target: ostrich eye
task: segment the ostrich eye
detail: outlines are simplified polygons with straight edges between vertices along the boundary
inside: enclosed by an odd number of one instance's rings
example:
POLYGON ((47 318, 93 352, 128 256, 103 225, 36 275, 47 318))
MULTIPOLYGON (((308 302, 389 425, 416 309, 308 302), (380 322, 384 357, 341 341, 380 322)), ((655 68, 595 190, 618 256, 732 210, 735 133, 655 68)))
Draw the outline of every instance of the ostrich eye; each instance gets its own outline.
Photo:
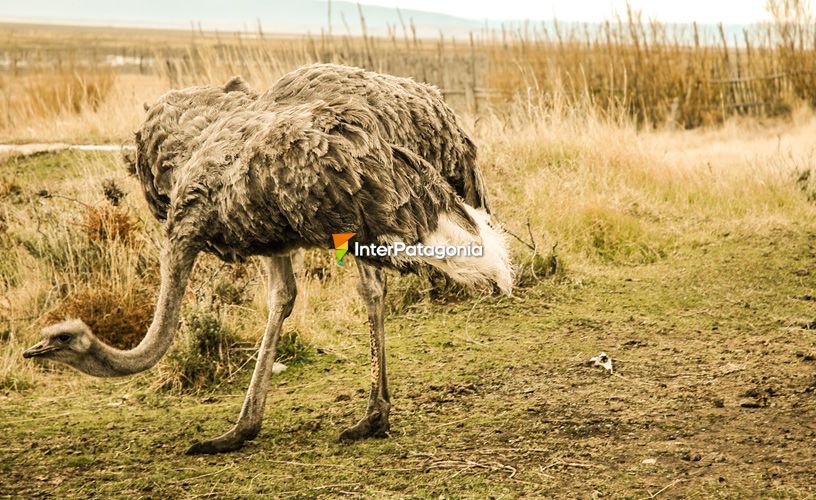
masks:
POLYGON ((57 339, 61 342, 65 343, 71 340, 71 335, 67 334, 61 334, 57 336, 57 339))

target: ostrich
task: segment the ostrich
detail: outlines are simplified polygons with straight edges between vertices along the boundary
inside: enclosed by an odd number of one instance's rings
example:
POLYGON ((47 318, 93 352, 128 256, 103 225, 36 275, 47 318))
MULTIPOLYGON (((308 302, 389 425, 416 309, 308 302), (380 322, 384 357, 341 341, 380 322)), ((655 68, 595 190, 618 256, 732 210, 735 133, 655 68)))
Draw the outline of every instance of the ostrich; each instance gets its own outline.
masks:
POLYGON ((297 292, 289 253, 300 248, 330 248, 332 233, 352 233, 361 245, 395 243, 435 245, 482 244, 482 257, 453 256, 440 259, 420 255, 355 256, 360 278, 358 289, 367 306, 371 336, 371 387, 365 417, 340 434, 344 441, 386 435, 389 428, 390 401, 386 372, 384 334, 385 268, 411 272, 429 266, 468 286, 493 286, 509 294, 512 288, 512 270, 503 234, 492 225, 483 184, 475 162, 475 148, 435 89, 409 80, 334 65, 314 65, 286 75, 268 92, 259 96, 238 78, 221 87, 207 86, 169 92, 148 110, 146 121, 136 134, 137 154, 134 167, 153 215, 164 222, 164 240, 160 258, 161 284, 153 321, 141 343, 131 350, 118 350, 100 341, 80 319, 69 320, 43 329, 41 341, 24 353, 24 357, 41 357, 65 363, 87 374, 104 377, 123 376, 154 367, 170 346, 178 325, 182 298, 198 253, 209 252, 228 262, 259 256, 268 276, 268 317, 253 375, 236 425, 224 435, 193 444, 187 454, 217 453, 235 450, 259 434, 278 339, 283 322, 291 312, 297 292))

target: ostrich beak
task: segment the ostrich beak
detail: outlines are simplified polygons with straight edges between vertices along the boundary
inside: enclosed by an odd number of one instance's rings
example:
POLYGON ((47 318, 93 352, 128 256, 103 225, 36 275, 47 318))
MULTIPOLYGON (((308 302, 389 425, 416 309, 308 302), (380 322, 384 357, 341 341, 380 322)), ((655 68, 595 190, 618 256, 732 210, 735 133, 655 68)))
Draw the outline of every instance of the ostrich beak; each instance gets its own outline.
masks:
POLYGON ((51 345, 47 345, 45 341, 41 341, 25 351, 22 356, 25 358, 31 358, 41 356, 48 353, 58 350, 58 347, 51 345))

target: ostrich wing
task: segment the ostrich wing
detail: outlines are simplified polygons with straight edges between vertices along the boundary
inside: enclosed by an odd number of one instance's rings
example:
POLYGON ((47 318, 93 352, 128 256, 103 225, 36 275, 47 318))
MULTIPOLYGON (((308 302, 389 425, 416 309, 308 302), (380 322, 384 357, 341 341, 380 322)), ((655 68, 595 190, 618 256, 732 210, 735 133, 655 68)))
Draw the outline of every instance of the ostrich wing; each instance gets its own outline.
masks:
POLYGON ((214 155, 219 159, 212 165, 237 157, 222 173, 223 185, 218 203, 219 219, 234 238, 251 234, 257 241, 270 234, 277 234, 282 239, 296 238, 304 244, 326 246, 333 233, 354 232, 362 243, 398 240, 414 244, 435 229, 441 214, 446 213, 462 221, 466 228, 474 229, 475 225, 452 188, 431 164, 409 150, 389 143, 380 136, 374 117, 365 106, 347 98, 330 102, 323 101, 280 109, 275 112, 251 112, 235 114, 221 124, 222 133, 214 133, 200 156, 214 155), (240 143, 240 148, 224 147, 225 142, 240 143))
POLYGON ((436 169, 461 197, 471 206, 489 211, 486 189, 476 160, 477 148, 462 128, 454 112, 446 103, 438 88, 406 78, 366 71, 359 68, 330 64, 315 64, 302 67, 285 75, 275 83, 272 89, 260 96, 259 103, 269 103, 269 110, 275 106, 307 103, 330 96, 352 96, 367 104, 373 114, 382 137, 393 145, 404 147, 418 155, 436 169))

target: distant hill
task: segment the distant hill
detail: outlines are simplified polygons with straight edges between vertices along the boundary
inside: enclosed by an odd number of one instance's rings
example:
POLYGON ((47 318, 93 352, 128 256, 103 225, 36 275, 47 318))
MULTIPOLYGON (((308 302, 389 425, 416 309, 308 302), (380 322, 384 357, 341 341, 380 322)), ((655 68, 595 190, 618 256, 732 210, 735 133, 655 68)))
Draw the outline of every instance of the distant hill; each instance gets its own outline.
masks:
MULTIPOLYGON (((188 29, 200 26, 205 30, 221 30, 255 32, 260 22, 264 33, 295 34, 318 34, 329 27, 328 2, 323 0, 199 0, 195 3, 176 0, 139 0, 132 2, 120 2, 108 0, 0 0, 0 21, 36 22, 100 26, 123 26, 188 29)), ((555 33, 552 20, 527 23, 522 20, 501 22, 492 20, 477 21, 443 14, 414 10, 404 10, 399 13, 396 9, 362 4, 368 34, 387 35, 390 27, 396 27, 398 35, 402 37, 402 22, 406 24, 410 33, 411 21, 416 26, 417 36, 437 38, 441 31, 447 37, 465 37, 471 32, 488 28, 495 31, 503 26, 512 31, 546 27, 550 34, 555 33)), ((349 34, 358 35, 362 32, 359 12, 357 3, 348 1, 331 1, 331 29, 335 35, 349 34)), ((723 27, 729 44, 742 44, 743 29, 753 29, 750 25, 729 24, 723 27)), ((714 45, 721 43, 716 25, 701 24, 700 28, 703 44, 714 45)), ((593 33, 602 27, 597 23, 559 22, 565 32, 575 28, 578 33, 593 33)), ((692 43, 690 26, 670 23, 665 26, 685 43, 692 43)))
MULTIPOLYGON (((205 29, 256 31, 259 21, 266 33, 319 33, 329 27, 328 2, 317 0, 236 0, 228 2, 217 0, 199 0, 194 3, 170 0, 141 0, 130 2, 120 2, 108 0, 3 0, 0 4, 0 21, 51 22, 74 24, 152 27, 189 29, 192 23, 199 24, 205 29)), ((447 35, 465 34, 483 27, 484 23, 442 14, 405 9, 401 15, 406 24, 413 20, 419 36, 438 36, 440 30, 447 35)), ((357 3, 334 0, 331 4, 333 30, 335 34, 361 34, 361 25, 357 3)), ((403 34, 397 9, 377 6, 362 5, 368 32, 375 35, 387 35, 389 25, 397 27, 398 33, 403 34)))

